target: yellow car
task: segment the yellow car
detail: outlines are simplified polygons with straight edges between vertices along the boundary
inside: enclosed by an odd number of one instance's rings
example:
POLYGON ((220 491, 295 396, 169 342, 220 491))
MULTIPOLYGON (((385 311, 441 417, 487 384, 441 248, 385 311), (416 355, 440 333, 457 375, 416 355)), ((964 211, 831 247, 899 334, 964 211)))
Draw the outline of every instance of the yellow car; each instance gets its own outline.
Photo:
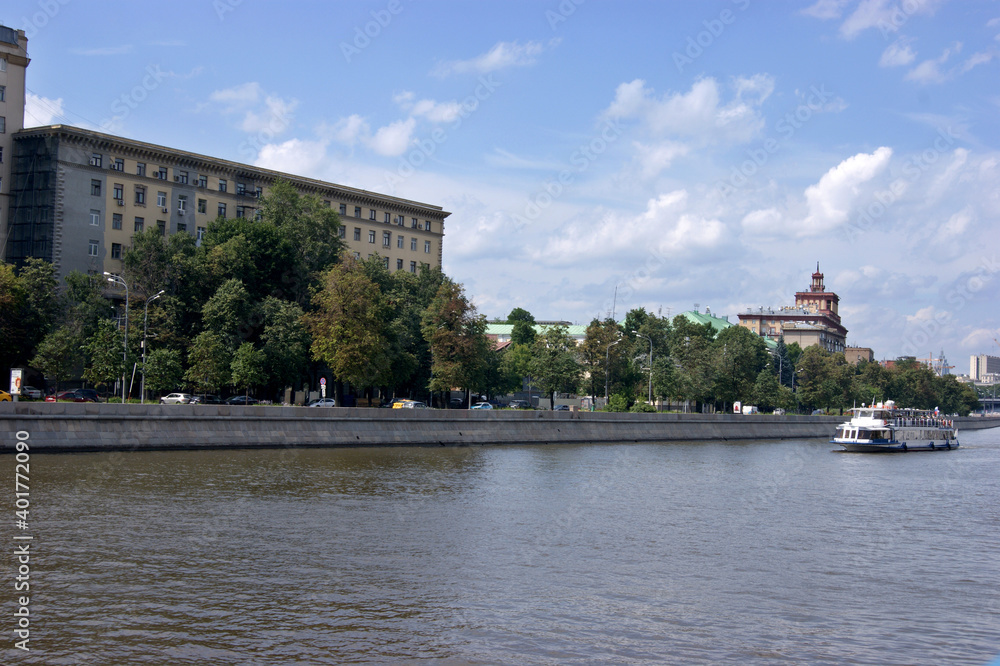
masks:
POLYGON ((1 390, 0 391, 0 402, 5 401, 12 401, 12 399, 11 394, 5 391, 1 390))

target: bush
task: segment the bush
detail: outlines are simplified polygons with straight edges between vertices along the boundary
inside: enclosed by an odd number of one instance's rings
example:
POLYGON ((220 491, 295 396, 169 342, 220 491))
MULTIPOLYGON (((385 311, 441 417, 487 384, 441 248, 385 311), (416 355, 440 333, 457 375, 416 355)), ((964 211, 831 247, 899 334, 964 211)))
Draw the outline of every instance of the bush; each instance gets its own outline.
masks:
POLYGON ((657 411, 654 406, 644 401, 640 401, 635 403, 629 411, 635 413, 654 413, 657 411))
POLYGON ((628 411, 628 399, 625 395, 619 394, 615 394, 610 397, 607 405, 604 411, 613 412, 624 412, 628 411))

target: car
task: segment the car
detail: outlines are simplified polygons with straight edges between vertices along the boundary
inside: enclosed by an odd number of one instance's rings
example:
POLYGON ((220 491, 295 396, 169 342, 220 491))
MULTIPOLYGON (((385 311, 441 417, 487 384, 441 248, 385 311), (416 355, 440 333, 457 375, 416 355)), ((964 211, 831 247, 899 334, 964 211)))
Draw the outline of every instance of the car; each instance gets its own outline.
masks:
POLYGON ((77 393, 83 397, 85 401, 92 402, 101 402, 102 399, 95 389, 81 388, 82 389, 77 389, 77 393))
POLYGON ((322 398, 320 399, 314 400, 307 405, 309 407, 336 407, 336 402, 334 398, 322 398))
POLYGON ((394 404, 393 408, 416 409, 427 409, 427 405, 420 401, 411 400, 407 400, 402 403, 398 405, 394 404))
POLYGON ((785 415, 785 410, 781 408, 775 408, 773 412, 774 415, 785 415))
POLYGON ((408 399, 397 398, 391 403, 391 408, 395 409, 402 408, 404 404, 411 401, 408 399))
POLYGON ((471 406, 470 409, 482 409, 493 410, 493 405, 488 402, 480 402, 471 406))
POLYGON ((556 405, 553 409, 553 411, 570 411, 570 409, 569 405, 568 405, 562 404, 564 405, 556 405))
POLYGON ((532 405, 528 401, 522 400, 512 400, 508 403, 508 407, 512 409, 531 409, 532 405))
POLYGON ((222 404, 222 401, 221 397, 217 395, 206 394, 204 395, 192 395, 190 404, 222 404))
POLYGON ((40 399, 43 397, 42 391, 36 388, 29 386, 23 386, 20 391, 20 397, 24 398, 35 399, 35 400, 40 399))
POLYGON ((5 401, 12 401, 12 397, 10 393, 6 392, 7 391, 0 390, 0 402, 5 401))
POLYGON ((83 389, 76 389, 61 392, 53 396, 46 397, 46 401, 51 402, 63 401, 72 402, 98 402, 99 400, 95 391, 92 389, 87 390, 83 389))
POLYGON ((172 393, 160 398, 160 404, 190 404, 193 398, 191 394, 183 393, 172 393))
POLYGON ((811 414, 812 415, 825 415, 825 411, 822 409, 814 409, 811 414))
POLYGON ((233 405, 246 406, 257 405, 259 401, 253 397, 245 396, 233 396, 226 400, 224 404, 233 405))

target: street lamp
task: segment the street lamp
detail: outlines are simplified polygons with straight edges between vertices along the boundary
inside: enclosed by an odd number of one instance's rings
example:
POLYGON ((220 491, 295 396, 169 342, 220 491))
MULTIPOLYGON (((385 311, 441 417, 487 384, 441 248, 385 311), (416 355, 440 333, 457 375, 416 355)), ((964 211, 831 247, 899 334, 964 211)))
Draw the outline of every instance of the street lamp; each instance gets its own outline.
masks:
POLYGON ((141 379, 141 404, 144 404, 145 388, 145 370, 146 358, 147 336, 148 312, 148 306, 151 301, 155 300, 165 293, 165 289, 146 299, 144 310, 144 322, 142 346, 142 361, 143 365, 141 379))
POLYGON ((127 396, 126 368, 127 364, 127 347, 128 325, 129 294, 128 285, 122 277, 103 271, 109 282, 122 285, 125 289, 126 295, 126 300, 124 318, 123 364, 122 389, 122 403, 125 403, 127 396))
POLYGON ((609 382, 608 383, 609 376, 609 355, 610 347, 620 342, 623 338, 619 338, 607 345, 606 350, 606 356, 605 373, 606 377, 605 388, 605 408, 607 405, 608 400, 609 382))
POLYGON ((649 362, 649 379, 648 402, 652 406, 652 382, 653 360, 653 344, 650 336, 636 333, 636 335, 647 339, 650 345, 649 362))

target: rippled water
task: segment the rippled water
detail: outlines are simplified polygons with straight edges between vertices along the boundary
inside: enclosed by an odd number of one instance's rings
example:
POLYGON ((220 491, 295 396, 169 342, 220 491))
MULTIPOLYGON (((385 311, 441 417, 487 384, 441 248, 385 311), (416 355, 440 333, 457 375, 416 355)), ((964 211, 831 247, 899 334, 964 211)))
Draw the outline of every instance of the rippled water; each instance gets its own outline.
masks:
POLYGON ((12 653, 20 664, 246 664, 434 661, 438 663, 779 663, 982 664, 1000 654, 1000 429, 965 434, 960 451, 893 455, 837 454, 830 444, 813 441, 693 444, 136 453, 32 456, 32 652, 12 653))

